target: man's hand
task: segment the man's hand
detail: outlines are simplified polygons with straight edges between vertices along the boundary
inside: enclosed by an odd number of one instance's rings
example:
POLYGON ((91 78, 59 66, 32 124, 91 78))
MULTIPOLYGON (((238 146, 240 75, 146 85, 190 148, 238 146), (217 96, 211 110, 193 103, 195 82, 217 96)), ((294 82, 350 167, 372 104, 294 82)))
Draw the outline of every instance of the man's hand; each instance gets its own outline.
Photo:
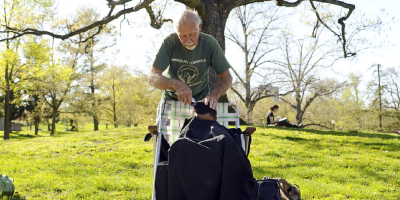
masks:
POLYGON ((224 94, 225 94, 227 90, 228 90, 232 83, 232 78, 228 69, 226 71, 219 75, 218 74, 219 80, 219 81, 216 87, 210 94, 205 97, 205 105, 209 105, 209 107, 215 110, 217 109, 218 101, 219 97, 224 94))
POLYGON ((218 102, 218 98, 217 98, 210 94, 211 95, 207 95, 204 99, 204 103, 205 105, 209 105, 210 108, 214 110, 218 109, 217 108, 218 102))
POLYGON ((192 101, 192 92, 191 90, 185 83, 181 82, 177 82, 176 91, 177 97, 178 95, 178 100, 185 104, 186 105, 191 105, 192 101))
POLYGON ((192 92, 190 88, 184 83, 178 80, 172 79, 170 79, 162 75, 163 71, 153 66, 148 76, 148 84, 162 90, 175 90, 178 97, 178 100, 182 102, 186 105, 190 105, 192 101, 192 92))

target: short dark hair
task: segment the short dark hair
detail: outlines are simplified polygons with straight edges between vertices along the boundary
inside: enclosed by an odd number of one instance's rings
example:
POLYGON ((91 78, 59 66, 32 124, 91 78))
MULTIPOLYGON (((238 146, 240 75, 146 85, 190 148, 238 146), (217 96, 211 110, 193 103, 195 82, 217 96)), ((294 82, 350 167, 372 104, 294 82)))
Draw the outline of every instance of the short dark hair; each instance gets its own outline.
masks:
POLYGON ((208 113, 215 118, 216 116, 217 118, 217 111, 212 109, 207 105, 205 105, 204 101, 198 101, 196 105, 194 107, 194 112, 198 114, 206 114, 208 113))

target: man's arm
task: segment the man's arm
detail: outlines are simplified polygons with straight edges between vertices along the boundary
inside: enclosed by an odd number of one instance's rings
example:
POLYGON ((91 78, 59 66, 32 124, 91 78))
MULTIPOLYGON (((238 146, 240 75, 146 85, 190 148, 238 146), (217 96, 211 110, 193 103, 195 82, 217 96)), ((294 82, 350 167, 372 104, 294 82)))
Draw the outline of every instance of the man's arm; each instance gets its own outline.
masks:
POLYGON ((228 69, 226 71, 219 75, 218 74, 219 79, 219 83, 218 83, 216 88, 208 95, 207 95, 204 100, 205 105, 209 105, 209 107, 215 110, 217 109, 217 106, 219 97, 226 93, 229 88, 231 87, 232 83, 232 77, 228 69))
POLYGON ((149 85, 157 88, 161 90, 175 90, 178 97, 178 100, 184 103, 184 105, 190 105, 192 101, 192 92, 190 88, 184 83, 178 80, 170 79, 162 75, 163 71, 153 66, 152 66, 151 70, 148 76, 148 81, 149 85))

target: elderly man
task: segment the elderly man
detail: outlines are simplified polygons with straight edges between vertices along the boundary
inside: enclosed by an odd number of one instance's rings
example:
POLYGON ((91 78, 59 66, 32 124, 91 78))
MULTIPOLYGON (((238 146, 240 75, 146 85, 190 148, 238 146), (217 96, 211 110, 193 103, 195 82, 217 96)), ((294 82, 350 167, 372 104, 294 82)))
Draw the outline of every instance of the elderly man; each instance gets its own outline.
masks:
POLYGON ((192 103, 192 96, 196 101, 203 100, 211 108, 215 110, 217 107, 217 102, 220 96, 228 90, 232 83, 232 78, 229 69, 230 65, 227 60, 221 48, 216 39, 209 35, 201 33, 202 23, 200 18, 195 11, 186 10, 180 15, 178 19, 173 21, 177 32, 169 35, 165 38, 157 54, 150 72, 148 76, 148 81, 150 85, 155 87, 164 91, 162 96, 162 100, 171 100, 180 101, 187 105, 192 103), (209 69, 211 66, 216 72, 220 80, 216 88, 210 92, 209 86, 209 69), (167 68, 166 76, 162 75, 167 68))

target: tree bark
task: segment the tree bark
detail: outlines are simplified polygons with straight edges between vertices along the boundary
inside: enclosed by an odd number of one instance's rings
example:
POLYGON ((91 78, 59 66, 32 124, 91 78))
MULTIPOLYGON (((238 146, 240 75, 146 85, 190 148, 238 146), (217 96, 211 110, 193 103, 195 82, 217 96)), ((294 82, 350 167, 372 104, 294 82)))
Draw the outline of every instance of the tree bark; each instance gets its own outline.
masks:
POLYGON ((112 87, 113 91, 113 116, 114 127, 117 128, 118 128, 117 120, 116 105, 116 96, 115 91, 114 76, 113 79, 113 83, 112 87))
MULTIPOLYGON (((225 36, 224 34, 226 22, 230 12, 232 10, 223 4, 216 4, 219 3, 212 0, 204 0, 204 4, 198 5, 195 7, 190 7, 199 11, 203 11, 205 7, 205 12, 198 12, 203 22, 202 31, 203 33, 208 34, 214 37, 218 42, 224 52, 225 52, 225 36)), ((216 87, 219 81, 218 75, 216 73, 211 67, 209 73, 209 87, 211 92, 216 87)), ((229 102, 228 98, 226 93, 219 98, 218 102, 229 102)))
POLYGON ((248 108, 247 106, 246 113, 247 117, 246 121, 247 125, 253 125, 253 120, 252 115, 253 117, 253 111, 254 107, 253 106, 249 106, 248 108))
POLYGON ((57 108, 53 108, 52 117, 51 131, 50 135, 54 135, 55 131, 56 118, 58 109, 57 108))
POLYGON ((96 104, 95 91, 93 79, 92 78, 91 86, 90 86, 92 94, 92 113, 94 124, 94 131, 97 131, 98 130, 99 120, 98 120, 96 104))
POLYGON ((34 120, 35 130, 35 135, 38 135, 38 130, 39 132, 38 128, 39 130, 39 121, 36 117, 34 120))
POLYGON ((380 68, 381 67, 379 63, 377 66, 378 78, 378 89, 379 95, 378 93, 379 97, 379 122, 378 127, 381 128, 382 128, 382 98, 381 85, 380 68))
POLYGON ((49 119, 47 117, 46 119, 48 130, 49 131, 51 131, 49 119))
POLYGON ((303 123, 302 122, 302 114, 303 116, 301 108, 302 104, 301 98, 300 91, 296 91, 296 118, 297 124, 303 123))
POLYGON ((9 102, 10 98, 9 81, 7 79, 7 66, 6 68, 6 86, 5 103, 5 107, 4 124, 4 140, 9 140, 10 138, 11 129, 10 116, 10 106, 9 102))
POLYGON ((94 131, 95 131, 99 130, 98 125, 99 127, 99 122, 97 118, 97 115, 95 115, 94 117, 93 115, 94 125, 94 131))
POLYGON ((93 38, 91 40, 92 44, 90 50, 90 65, 91 65, 90 69, 91 73, 91 83, 90 87, 92 96, 92 113, 94 124, 94 131, 97 131, 98 129, 98 125, 99 123, 97 114, 97 110, 95 92, 95 85, 94 81, 95 77, 94 63, 93 48, 94 43, 93 38))
MULTIPOLYGON (((9 75, 9 64, 6 58, 5 69, 5 79, 6 85, 5 98, 4 113, 5 111, 4 120, 4 140, 8 140, 10 139, 11 127, 10 116, 11 118, 10 109, 10 86, 11 72, 9 75)), ((7 50, 10 49, 10 43, 9 36, 9 32, 7 32, 6 40, 6 46, 7 50)), ((5 12, 5 22, 7 22, 7 16, 5 12)))

